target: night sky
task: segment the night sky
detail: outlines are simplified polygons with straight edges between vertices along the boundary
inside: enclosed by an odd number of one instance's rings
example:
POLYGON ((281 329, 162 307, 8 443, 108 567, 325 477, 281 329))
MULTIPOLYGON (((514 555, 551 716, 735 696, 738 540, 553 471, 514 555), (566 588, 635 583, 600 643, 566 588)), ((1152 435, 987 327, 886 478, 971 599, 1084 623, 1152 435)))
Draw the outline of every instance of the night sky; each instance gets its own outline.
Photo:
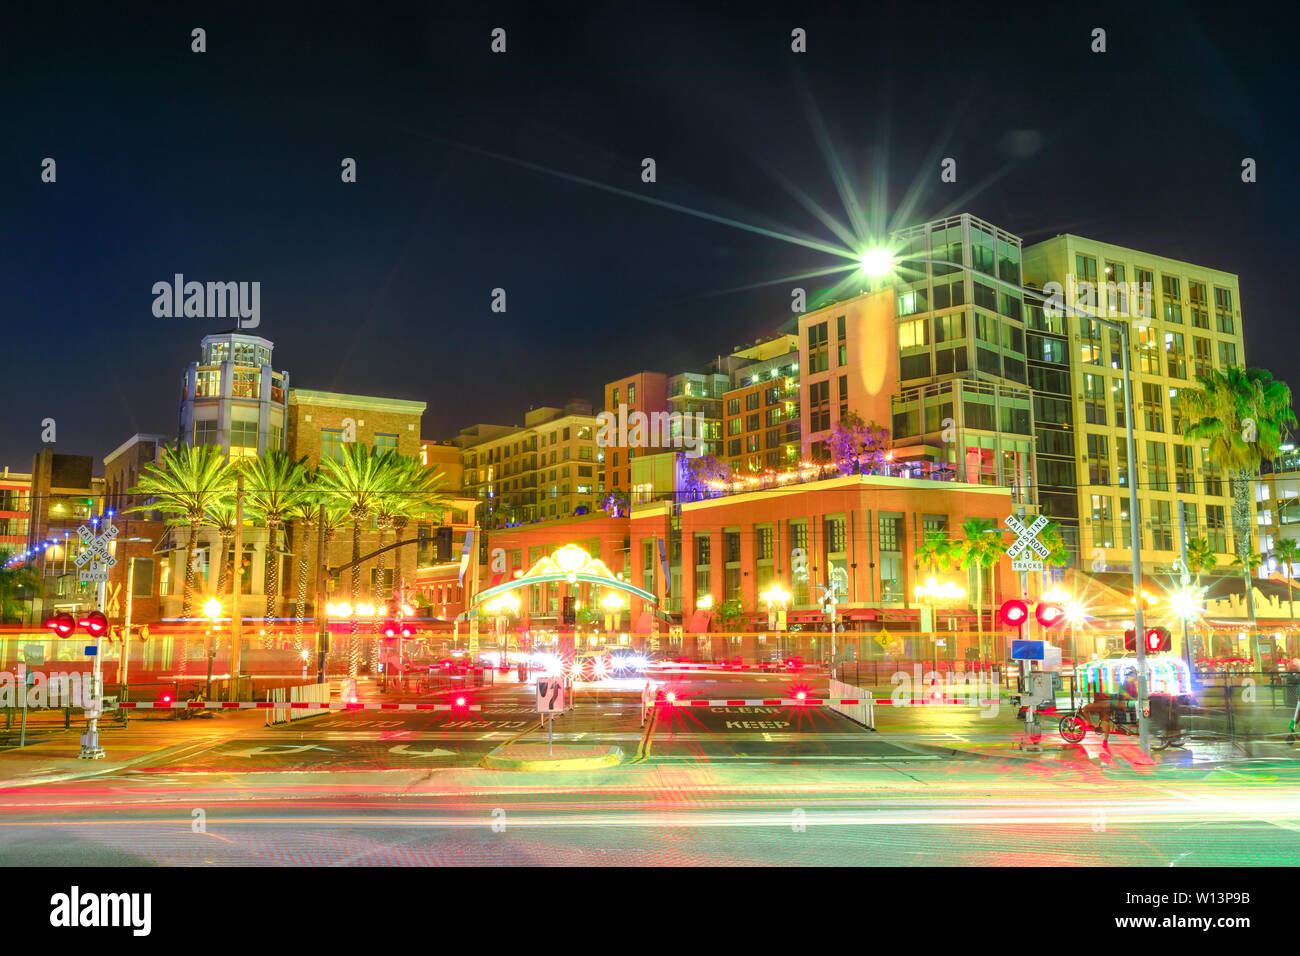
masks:
POLYGON ((261 281, 261 333, 296 386, 426 400, 425 438, 446 438, 471 422, 519 423, 529 406, 599 398, 604 381, 647 368, 676 373, 788 322, 791 285, 824 288, 831 282, 781 280, 843 261, 820 251, 633 198, 638 195, 782 233, 841 245, 796 194, 849 221, 832 170, 838 161, 872 228, 895 227, 967 210, 1031 241, 1067 231, 1239 273, 1248 361, 1300 386, 1292 296, 1300 207, 1294 42, 1298 19, 1279 5, 1120 5, 892 4, 567 4, 274 5, 143 6, 137 14, 42 3, 0 13, 0 279, 3 286, 5 414, 0 464, 28 471, 45 417, 58 421, 57 451, 101 457, 137 431, 174 432, 181 374, 203 335, 229 328, 228 320, 153 317, 151 286, 182 272, 188 279, 261 281), (957 159, 958 183, 939 183, 939 159, 957 159), (1242 157, 1258 160, 1258 183, 1240 182, 1242 157), (206 28, 208 53, 190 53, 192 27, 206 28), (341 158, 357 159, 358 183, 340 182, 341 158), (807 29, 808 53, 790 53, 792 28, 807 29), (1106 28, 1108 53, 1089 52, 1093 27, 1106 28), (507 29, 507 54, 490 53, 490 31, 507 29), (641 183, 642 158, 657 160, 658 183, 641 183), (57 160, 57 183, 40 182, 42 158, 57 160), (489 311, 495 287, 507 290, 507 313, 489 311))

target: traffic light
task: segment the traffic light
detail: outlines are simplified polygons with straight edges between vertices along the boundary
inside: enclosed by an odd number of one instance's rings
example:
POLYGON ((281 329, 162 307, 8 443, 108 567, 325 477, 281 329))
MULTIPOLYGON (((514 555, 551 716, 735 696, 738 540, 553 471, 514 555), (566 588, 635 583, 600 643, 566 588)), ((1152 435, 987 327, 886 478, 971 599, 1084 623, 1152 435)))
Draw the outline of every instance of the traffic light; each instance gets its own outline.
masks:
POLYGON ((73 634, 76 628, 76 620, 71 614, 64 612, 55 615, 46 621, 44 626, 54 632, 58 638, 68 638, 73 634))
MULTIPOLYGON (((1167 652, 1171 645, 1171 635, 1168 628, 1158 626, 1145 629, 1144 650, 1148 653, 1158 653, 1167 652)), ((1135 629, 1126 629, 1125 634, 1125 649, 1131 651, 1136 651, 1135 629)))
POLYGON ((1028 616, 1028 608, 1025 602, 1018 599, 1010 599, 1003 602, 999 610, 999 617, 1005 625, 1018 628, 1026 623, 1028 616))
POLYGON ((452 559, 452 547, 453 529, 449 526, 443 526, 436 529, 436 560, 440 562, 450 562, 452 559))
POLYGON ((409 623, 390 620, 385 622, 381 630, 382 634, 387 638, 394 638, 399 636, 405 638, 411 637, 413 633, 409 623))
POLYGON ((104 636, 108 630, 108 620, 102 611, 92 610, 78 623, 90 636, 98 638, 104 636))
POLYGON ((1058 604, 1050 602, 1039 602, 1035 608, 1035 615, 1040 625, 1046 628, 1059 624, 1064 620, 1064 609, 1058 604))
POLYGON ((577 622, 576 615, 576 598, 572 596, 565 596, 562 601, 562 612, 561 625, 565 627, 576 627, 577 622))

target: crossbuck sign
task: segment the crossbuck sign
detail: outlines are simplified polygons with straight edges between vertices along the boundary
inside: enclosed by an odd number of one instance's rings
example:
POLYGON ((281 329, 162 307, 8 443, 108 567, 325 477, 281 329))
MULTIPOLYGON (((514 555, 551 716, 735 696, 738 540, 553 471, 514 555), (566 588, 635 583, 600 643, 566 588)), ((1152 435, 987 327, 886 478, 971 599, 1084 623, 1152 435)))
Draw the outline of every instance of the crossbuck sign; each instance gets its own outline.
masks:
POLYGON ((1044 571, 1044 559, 1049 553, 1049 548, 1037 539, 1037 534, 1049 523, 1046 516, 1039 515, 1028 527, 1013 514, 1006 519, 1007 528, 1017 535, 1017 539, 1007 548, 1007 555, 1012 558, 1012 569, 1019 572, 1044 571), (1022 556, 1027 549, 1037 556, 1022 556))
POLYGON ((117 563, 117 559, 110 553, 109 544, 118 536, 118 530, 112 523, 111 519, 105 519, 105 530, 96 536, 85 524, 78 528, 78 535, 84 548, 74 558, 74 562, 79 570, 79 579, 83 582, 99 583, 108 581, 109 569, 117 563))

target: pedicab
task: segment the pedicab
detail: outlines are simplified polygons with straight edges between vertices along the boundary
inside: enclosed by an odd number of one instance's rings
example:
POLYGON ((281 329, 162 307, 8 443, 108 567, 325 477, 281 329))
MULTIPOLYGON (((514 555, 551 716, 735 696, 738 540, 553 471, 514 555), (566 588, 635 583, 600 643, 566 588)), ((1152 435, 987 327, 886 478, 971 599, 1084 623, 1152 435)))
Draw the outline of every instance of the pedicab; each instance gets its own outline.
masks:
MULTIPOLYGON (((1065 741, 1076 744, 1082 742, 1090 731, 1103 737, 1107 743, 1110 735, 1133 736, 1138 735, 1137 690, 1138 661, 1135 656, 1083 662, 1075 666, 1075 679, 1088 703, 1074 711, 1061 714, 1058 731, 1065 741)), ((1160 750, 1183 743, 1184 731, 1179 714, 1195 706, 1190 669, 1183 659, 1174 655, 1149 655, 1145 659, 1150 730, 1153 749, 1160 750)))

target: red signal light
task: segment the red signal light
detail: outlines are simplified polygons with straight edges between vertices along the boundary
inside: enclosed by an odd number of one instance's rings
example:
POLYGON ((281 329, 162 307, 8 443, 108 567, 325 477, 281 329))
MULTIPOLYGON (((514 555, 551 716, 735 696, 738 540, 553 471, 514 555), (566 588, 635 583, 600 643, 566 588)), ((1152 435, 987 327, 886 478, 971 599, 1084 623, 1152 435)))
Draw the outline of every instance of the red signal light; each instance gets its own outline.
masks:
POLYGON ((462 697, 458 697, 455 701, 455 706, 458 708, 464 708, 466 705, 466 698, 462 697))
POLYGON ((1018 599, 1011 599, 1004 602, 1000 608, 999 615, 1004 624, 1018 628, 1026 622, 1029 614, 1026 603, 1018 599))
POLYGON ((402 637, 407 638, 412 636, 413 632, 409 624, 403 622, 400 626, 399 632, 402 637))
POLYGON ((101 611, 95 610, 90 612, 78 623, 90 636, 98 638, 103 636, 108 630, 108 622, 106 617, 101 611))
POLYGON ((1064 620, 1064 610, 1060 605, 1049 602, 1039 602, 1035 608, 1035 616, 1041 626, 1050 627, 1060 623, 1064 620))
POLYGON ((388 638, 396 637, 398 625, 395 621, 388 621, 383 624, 382 631, 383 635, 388 638))
POLYGON ((75 619, 71 614, 64 612, 55 615, 45 622, 45 627, 53 631, 58 638, 69 638, 75 631, 77 624, 75 619))
POLYGON ((1170 633, 1168 629, 1163 627, 1148 628, 1145 634, 1146 640, 1145 644, 1147 653, 1156 653, 1167 651, 1170 645, 1170 633))

